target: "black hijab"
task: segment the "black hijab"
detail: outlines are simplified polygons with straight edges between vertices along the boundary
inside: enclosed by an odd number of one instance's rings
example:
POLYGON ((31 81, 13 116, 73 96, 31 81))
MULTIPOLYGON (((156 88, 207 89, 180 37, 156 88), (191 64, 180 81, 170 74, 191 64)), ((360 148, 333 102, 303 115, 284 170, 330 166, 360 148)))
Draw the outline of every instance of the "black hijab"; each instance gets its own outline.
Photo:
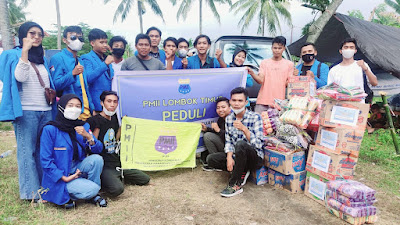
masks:
POLYGON ((83 126, 86 122, 83 121, 78 119, 76 120, 70 120, 64 117, 64 113, 63 112, 68 102, 72 99, 77 99, 82 103, 78 96, 74 94, 66 94, 61 97, 58 103, 57 109, 58 111, 56 117, 54 121, 50 121, 47 125, 52 125, 56 127, 60 130, 67 133, 70 137, 73 147, 74 152, 73 157, 74 161, 75 160, 79 158, 78 148, 78 144, 81 146, 82 150, 86 151, 85 147, 81 145, 78 141, 76 137, 76 132, 74 128, 77 126, 83 126))
MULTIPOLYGON (((28 60, 33 63, 38 64, 43 64, 44 62, 44 58, 43 60, 44 53, 43 49, 42 44, 41 44, 37 47, 32 46, 28 53, 28 60)), ((33 27, 38 27, 41 31, 43 36, 44 34, 44 32, 41 26, 38 24, 34 22, 26 22, 20 26, 18 34, 19 42, 21 49, 23 46, 23 38, 27 37, 29 29, 33 27)))
POLYGON ((246 49, 245 51, 242 47, 238 46, 235 49, 232 59, 232 62, 228 65, 231 67, 243 67, 243 65, 236 65, 234 61, 235 58, 237 54, 243 51, 245 54, 246 56, 247 54, 246 49))

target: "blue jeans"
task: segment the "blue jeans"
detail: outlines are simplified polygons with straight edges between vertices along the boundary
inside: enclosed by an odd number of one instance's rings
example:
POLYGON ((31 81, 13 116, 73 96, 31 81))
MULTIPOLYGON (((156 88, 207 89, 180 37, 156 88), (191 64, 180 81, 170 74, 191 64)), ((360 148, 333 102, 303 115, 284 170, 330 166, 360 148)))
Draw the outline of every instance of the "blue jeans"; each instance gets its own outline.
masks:
POLYGON ((86 200, 95 197, 98 193, 101 187, 100 176, 102 172, 104 163, 103 159, 100 155, 94 154, 85 158, 82 162, 74 163, 71 168, 70 174, 76 173, 76 169, 78 169, 82 172, 82 176, 86 177, 88 178, 78 178, 74 180, 67 183, 67 189, 70 195, 71 199, 75 200, 80 199, 84 199, 86 200))
POLYGON ((18 165, 19 185, 20 199, 38 199, 39 197, 36 193, 40 188, 42 177, 42 170, 40 160, 40 148, 37 146, 38 136, 44 125, 52 119, 52 111, 33 111, 23 110, 23 117, 18 117, 13 123, 17 144, 17 157, 18 165))

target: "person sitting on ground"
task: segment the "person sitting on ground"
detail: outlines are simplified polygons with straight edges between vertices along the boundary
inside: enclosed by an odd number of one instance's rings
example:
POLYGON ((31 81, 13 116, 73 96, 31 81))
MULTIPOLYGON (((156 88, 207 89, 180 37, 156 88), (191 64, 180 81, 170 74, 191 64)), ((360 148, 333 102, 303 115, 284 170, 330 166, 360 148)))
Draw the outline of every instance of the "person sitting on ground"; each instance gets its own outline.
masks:
POLYGON ((262 167, 264 155, 263 146, 263 139, 262 120, 260 114, 248 110, 245 106, 247 103, 248 91, 242 87, 238 87, 231 91, 231 95, 230 104, 233 111, 230 115, 226 117, 225 145, 224 149, 227 154, 221 153, 210 154, 207 158, 208 165, 213 168, 226 170, 232 173, 229 180, 228 186, 221 192, 221 196, 226 197, 231 197, 243 192, 243 187, 251 171, 256 170, 262 167))
POLYGON ((138 54, 128 58, 125 61, 122 65, 121 70, 124 71, 126 70, 131 71, 158 70, 165 70, 165 67, 163 63, 159 60, 149 55, 151 43, 150 38, 148 35, 144 34, 138 34, 136 37, 135 42, 135 46, 137 50, 138 54))
POLYGON ((222 53, 222 50, 218 49, 216 50, 215 57, 210 57, 207 52, 208 50, 211 46, 211 42, 210 38, 206 35, 201 35, 197 36, 194 42, 194 46, 197 50, 197 55, 192 56, 186 59, 188 60, 183 60, 182 63, 184 69, 197 69, 218 68, 226 68, 227 66, 221 57, 222 53))
POLYGON ((43 129, 40 138, 40 159, 43 170, 42 186, 46 191, 42 196, 44 200, 60 205, 64 205, 67 210, 75 207, 75 200, 82 199, 87 200, 101 207, 107 207, 107 202, 98 193, 100 189, 100 177, 103 167, 103 160, 101 156, 97 154, 93 154, 87 157, 87 154, 96 153, 100 153, 103 148, 103 144, 94 137, 89 129, 89 124, 83 121, 78 119, 82 111, 82 103, 79 97, 74 94, 66 94, 61 97, 58 103, 58 112, 55 120, 48 123, 43 129))
POLYGON ((309 43, 307 42, 302 46, 301 51, 301 57, 304 62, 298 65, 294 71, 294 76, 308 76, 315 80, 316 82, 316 87, 317 89, 327 84, 328 75, 329 71, 329 66, 324 63, 320 62, 315 58, 317 55, 317 51, 315 46, 313 43, 309 43))
MULTIPOLYGON (((118 106, 118 96, 116 92, 112 91, 105 91, 100 95, 100 99, 103 109, 101 113, 89 119, 88 122, 92 131, 94 136, 104 144, 103 151, 100 153, 104 160, 104 164, 103 171, 101 175, 102 186, 102 190, 115 197, 123 193, 124 189, 124 185, 122 181, 122 172, 116 170, 121 167, 120 157, 117 151, 117 147, 121 132, 117 116, 115 113, 118 106)), ((151 177, 139 170, 131 169, 123 171, 123 179, 125 183, 136 185, 144 185, 149 183, 151 177)))
POLYGON ((176 57, 177 46, 177 42, 176 38, 172 37, 168 37, 163 43, 164 50, 166 55, 165 65, 168 71, 169 70, 174 69, 174 70, 178 69, 182 69, 182 65, 181 61, 182 59, 177 56, 176 57))
POLYGON ((202 131, 205 132, 203 136, 204 143, 206 150, 201 153, 201 160, 203 164, 203 170, 208 171, 212 171, 216 169, 209 167, 206 159, 209 154, 221 153, 225 154, 224 150, 225 142, 225 119, 231 112, 229 101, 226 97, 221 97, 216 100, 216 111, 219 117, 216 123, 215 122, 211 123, 211 127, 207 127, 203 122, 202 125, 202 131))

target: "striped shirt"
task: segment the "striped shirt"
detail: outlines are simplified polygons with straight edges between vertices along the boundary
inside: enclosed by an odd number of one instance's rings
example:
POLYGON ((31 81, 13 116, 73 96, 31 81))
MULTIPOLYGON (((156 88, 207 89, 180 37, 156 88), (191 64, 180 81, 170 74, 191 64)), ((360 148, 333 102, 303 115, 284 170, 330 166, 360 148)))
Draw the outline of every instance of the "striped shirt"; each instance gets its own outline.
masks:
MULTIPOLYGON (((30 64, 25 62, 20 59, 16 67, 15 72, 15 79, 22 84, 22 89, 19 90, 22 108, 23 110, 38 111, 46 111, 51 110, 51 106, 48 105, 45 97, 45 93, 44 89, 40 84, 39 80, 36 73, 34 69, 30 64)), ((45 87, 50 87, 50 82, 48 72, 44 65, 45 64, 35 64, 45 84, 45 87)))
POLYGON ((262 120, 260 115, 254 112, 250 111, 246 109, 246 111, 241 121, 243 125, 249 129, 250 133, 250 142, 246 137, 243 131, 241 131, 234 127, 233 124, 236 119, 236 114, 232 113, 226 117, 225 122, 225 153, 231 152, 235 152, 235 146, 237 142, 241 140, 245 141, 253 147, 256 151, 258 156, 263 159, 264 158, 263 143, 263 137, 262 120))

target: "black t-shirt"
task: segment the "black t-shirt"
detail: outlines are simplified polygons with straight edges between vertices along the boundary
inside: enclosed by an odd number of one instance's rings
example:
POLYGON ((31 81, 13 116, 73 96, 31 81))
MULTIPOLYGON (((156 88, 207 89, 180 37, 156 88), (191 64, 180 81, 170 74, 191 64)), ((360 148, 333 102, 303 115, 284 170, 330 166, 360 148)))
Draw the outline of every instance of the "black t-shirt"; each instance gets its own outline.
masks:
POLYGON ((225 142, 225 119, 221 117, 219 117, 217 121, 217 123, 220 129, 220 132, 216 132, 215 130, 210 127, 208 127, 206 132, 212 132, 218 135, 219 135, 219 136, 223 142, 224 144, 225 142))
POLYGON ((311 69, 312 66, 307 66, 303 65, 302 68, 302 70, 300 71, 302 71, 300 75, 306 75, 306 72, 311 69))
POLYGON ((93 131, 97 128, 99 128, 99 134, 97 139, 103 143, 103 150, 101 154, 104 160, 104 166, 109 167, 113 167, 113 168, 121 166, 120 159, 119 155, 115 153, 116 148, 117 144, 116 136, 119 129, 119 125, 117 116, 115 115, 111 117, 110 121, 99 114, 95 116, 88 119, 87 121, 90 125, 90 129, 93 131))

